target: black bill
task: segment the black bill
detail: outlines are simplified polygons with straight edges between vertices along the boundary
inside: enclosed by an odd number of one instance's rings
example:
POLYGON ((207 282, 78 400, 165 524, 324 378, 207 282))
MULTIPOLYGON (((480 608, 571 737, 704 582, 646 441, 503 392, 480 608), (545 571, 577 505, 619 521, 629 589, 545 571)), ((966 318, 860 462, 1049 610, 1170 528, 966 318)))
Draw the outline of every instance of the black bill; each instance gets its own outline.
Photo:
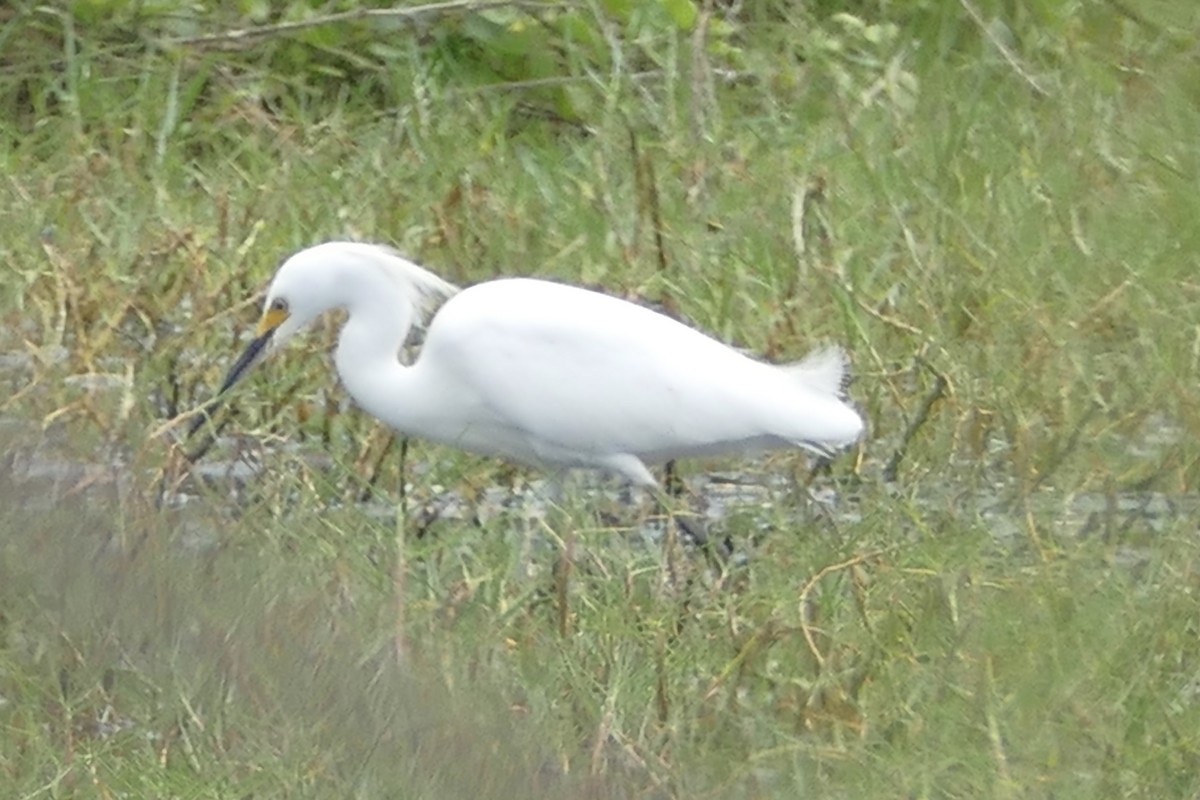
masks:
POLYGON ((188 430, 187 438, 191 438, 203 427, 210 422, 212 413, 221 405, 227 392, 240 382, 261 359, 272 339, 274 332, 273 326, 251 341, 241 355, 231 367, 217 393, 197 414, 188 430))

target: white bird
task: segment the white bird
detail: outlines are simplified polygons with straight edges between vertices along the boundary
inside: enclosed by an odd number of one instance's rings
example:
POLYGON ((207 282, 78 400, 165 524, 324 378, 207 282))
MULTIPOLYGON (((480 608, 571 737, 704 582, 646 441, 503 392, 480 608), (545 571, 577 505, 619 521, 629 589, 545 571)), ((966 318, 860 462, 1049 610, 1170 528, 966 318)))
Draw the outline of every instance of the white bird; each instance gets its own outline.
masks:
POLYGON ((270 285, 256 336, 231 369, 217 397, 237 383, 264 354, 275 350, 325 312, 342 308, 349 314, 340 332, 335 361, 340 380, 358 405, 399 432, 468 451, 553 470, 588 468, 611 471, 642 487, 658 486, 647 465, 687 457, 794 447, 829 456, 858 440, 863 430, 862 418, 842 399, 847 369, 845 352, 835 347, 824 348, 793 364, 774 365, 758 361, 680 322, 637 304, 574 286, 530 278, 501 278, 461 290, 383 246, 331 241, 298 252, 282 263, 270 285), (449 297, 431 319, 420 351, 411 365, 402 364, 399 354, 421 309, 449 297))

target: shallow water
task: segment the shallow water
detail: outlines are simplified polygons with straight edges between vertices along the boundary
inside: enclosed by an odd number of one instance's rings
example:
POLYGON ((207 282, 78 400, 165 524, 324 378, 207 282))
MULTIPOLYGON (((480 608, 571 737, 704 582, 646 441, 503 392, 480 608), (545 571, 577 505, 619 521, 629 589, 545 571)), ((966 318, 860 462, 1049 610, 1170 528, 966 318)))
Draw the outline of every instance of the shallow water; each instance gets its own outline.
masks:
MULTIPOLYGON (((1048 486, 1018 500, 1005 486, 967 492, 944 486, 940 495, 908 501, 936 512, 953 506, 983 522, 1000 544, 1021 542, 1029 536, 1031 519, 1038 528, 1035 534, 1056 537, 1105 537, 1160 533, 1182 519, 1200 519, 1200 494, 1063 492, 1048 486)), ((757 461, 742 459, 742 468, 694 475, 684 480, 685 498, 679 503, 699 519, 700 530, 720 533, 736 515, 743 531, 749 519, 752 535, 769 533, 772 510, 785 501, 803 523, 825 520, 835 525, 849 525, 862 520, 864 495, 821 476, 802 487, 791 477, 759 468, 757 461), (763 520, 755 532, 755 519, 763 520)), ((54 427, 44 432, 12 416, 0 418, 0 435, 9 440, 0 469, 10 500, 29 510, 50 510, 67 498, 110 497, 153 486, 153 475, 135 475, 119 457, 89 461, 70 456, 66 440, 54 427)), ((214 452, 237 453, 235 457, 205 459, 194 465, 178 490, 163 498, 163 505, 184 512, 183 547, 204 550, 221 540, 205 512, 188 521, 187 508, 206 509, 228 497, 228 512, 236 512, 274 461, 300 456, 313 471, 332 472, 333 460, 314 446, 290 445, 276 452, 264 447, 241 447, 239 440, 225 439, 214 452)), ((536 474, 519 488, 487 487, 471 501, 456 489, 422 485, 420 494, 428 499, 410 512, 422 531, 436 521, 467 522, 485 527, 502 518, 544 519, 558 490, 536 474)), ((609 477, 581 471, 569 479, 566 490, 571 501, 609 510, 621 518, 612 521, 633 540, 658 547, 665 528, 660 514, 637 512, 652 508, 652 498, 609 477)), ((388 524, 395 517, 395 505, 383 498, 355 504, 367 515, 388 524)), ((1158 427, 1139 446, 1155 453, 1175 435, 1158 427)), ((1145 556, 1135 548, 1117 556, 1135 563, 1145 556)), ((410 464, 411 475, 427 471, 410 464)))

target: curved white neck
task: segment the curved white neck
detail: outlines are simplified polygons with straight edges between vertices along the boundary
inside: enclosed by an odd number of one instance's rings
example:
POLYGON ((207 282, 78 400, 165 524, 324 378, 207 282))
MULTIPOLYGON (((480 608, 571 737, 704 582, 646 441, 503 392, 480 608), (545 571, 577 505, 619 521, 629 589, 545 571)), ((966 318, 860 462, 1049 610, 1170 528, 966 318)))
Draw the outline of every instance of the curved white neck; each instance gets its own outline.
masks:
POLYGON ((347 293, 356 299, 345 307, 349 315, 341 330, 335 356, 335 364, 342 383, 358 405, 373 416, 390 421, 394 426, 399 417, 409 417, 408 411, 421 412, 420 393, 412 390, 412 369, 400 363, 399 354, 411 328, 415 312, 412 300, 403 294, 399 287, 374 275, 360 272, 347 278, 365 284, 364 290, 347 293))

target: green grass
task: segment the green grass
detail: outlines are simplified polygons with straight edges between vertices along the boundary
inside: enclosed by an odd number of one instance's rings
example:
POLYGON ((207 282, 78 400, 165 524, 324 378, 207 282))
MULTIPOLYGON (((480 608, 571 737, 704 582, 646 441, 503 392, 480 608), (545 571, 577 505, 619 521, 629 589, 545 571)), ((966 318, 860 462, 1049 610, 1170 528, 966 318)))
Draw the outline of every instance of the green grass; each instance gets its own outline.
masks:
POLYGON ((856 4, 871 30, 781 2, 758 5, 717 37, 709 65, 739 70, 737 81, 714 80, 714 103, 698 100, 691 34, 659 22, 567 46, 570 93, 496 85, 449 20, 388 33, 385 59, 370 27, 347 27, 348 41, 275 36, 243 51, 149 46, 184 23, 169 17, 95 19, 24 7, 1 18, 0 167, 0 349, 26 362, 0 374, 12 396, 0 406, 7 457, 0 497, 0 783, 12 797, 1195 797, 1200 791, 1197 540, 1200 194, 1200 74, 1193 3, 1138 5, 1029 3, 994 29, 1016 60, 1007 61, 957 3, 856 4), (229 430, 266 445, 264 476, 236 497, 218 486, 171 510, 155 508, 157 480, 175 467, 163 422, 207 399, 255 318, 256 294, 288 252, 333 236, 388 242, 460 284, 508 274, 544 275, 667 300, 703 328, 777 359, 795 358, 824 338, 851 349, 871 435, 818 482, 839 492, 832 520, 807 500, 802 457, 682 465, 688 475, 729 468, 774 475, 772 503, 738 508, 724 526, 749 551, 749 565, 715 584, 699 557, 682 559, 678 583, 665 582, 661 554, 624 535, 637 513, 581 492, 552 531, 507 510, 477 526, 454 514, 425 523, 448 487, 474 502, 486 486, 522 487, 526 471, 414 442, 401 459, 372 420, 349 408, 330 378, 331 322, 258 372, 239 396, 229 430), (351 501, 371 483, 383 508, 405 487, 405 582, 395 586, 396 522, 351 501), (568 524, 578 537, 570 581, 555 583, 553 550, 524 551, 530 534, 560 536, 568 524), (21 479, 37 461, 101 467, 54 485, 21 479), (793 202, 805 186, 805 252, 797 253, 793 202), (408 650, 403 667, 392 656, 399 618, 408 650), (940 375, 948 387, 917 425, 940 375), (895 482, 882 474, 902 446, 895 482), (1142 500, 1178 513, 1139 512, 1142 500))

